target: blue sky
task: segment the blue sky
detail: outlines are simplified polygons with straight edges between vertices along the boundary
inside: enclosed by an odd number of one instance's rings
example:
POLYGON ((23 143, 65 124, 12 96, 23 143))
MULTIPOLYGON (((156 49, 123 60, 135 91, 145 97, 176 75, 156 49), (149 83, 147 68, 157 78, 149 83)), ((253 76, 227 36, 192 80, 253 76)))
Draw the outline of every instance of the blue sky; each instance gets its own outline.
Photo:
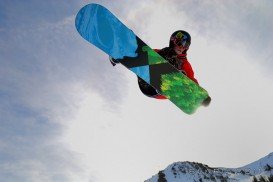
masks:
POLYGON ((75 15, 82 6, 92 1, 31 1, 17 1, 0 1, 0 167, 0 179, 7 181, 108 181, 112 179, 128 181, 143 181, 173 162, 182 161, 192 161, 203 162, 212 166, 240 167, 272 152, 272 115, 271 110, 273 106, 272 61, 273 32, 272 11, 272 1, 231 1, 224 3, 213 1, 164 1, 104 1, 95 1, 106 6, 153 48, 160 48, 167 45, 170 33, 178 29, 184 29, 190 32, 193 38, 192 45, 188 55, 201 85, 209 91, 213 99, 212 105, 208 108, 201 108, 194 116, 187 116, 169 102, 152 100, 142 95, 138 88, 135 76, 118 65, 113 69, 106 55, 82 39, 77 32, 74 26, 75 15))
POLYGON ((1 146, 0 144, 1 168, 0 179, 7 181, 35 181, 39 180, 44 181, 65 181, 69 179, 67 171, 71 171, 78 170, 78 166, 69 160, 70 156, 70 151, 64 148, 55 138, 62 133, 62 127, 52 116, 54 111, 58 112, 53 107, 61 107, 65 102, 62 98, 64 92, 63 88, 52 89, 66 78, 71 79, 68 74, 62 71, 61 64, 65 65, 68 67, 73 66, 65 64, 67 61, 63 55, 70 51, 63 46, 68 43, 72 45, 73 39, 67 39, 67 35, 62 35, 74 29, 66 27, 63 33, 58 27, 58 22, 63 22, 63 19, 72 15, 73 11, 67 3, 63 2, 55 3, 55 1, 29 1, 28 3, 21 1, 1 1, 1 44, 1 54, 0 58, 1 62, 0 74, 1 89, 0 93, 1 107, 1 146))

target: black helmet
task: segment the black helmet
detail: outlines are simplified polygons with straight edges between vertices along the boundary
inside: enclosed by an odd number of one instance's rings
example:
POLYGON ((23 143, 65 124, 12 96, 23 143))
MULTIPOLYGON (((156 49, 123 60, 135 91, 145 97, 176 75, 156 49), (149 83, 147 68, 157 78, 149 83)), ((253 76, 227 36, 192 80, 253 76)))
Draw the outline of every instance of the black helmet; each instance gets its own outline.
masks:
POLYGON ((186 47, 188 48, 190 46, 191 42, 191 37, 189 33, 185 31, 181 30, 177 30, 179 31, 176 31, 172 34, 170 38, 169 47, 174 48, 175 45, 186 47))

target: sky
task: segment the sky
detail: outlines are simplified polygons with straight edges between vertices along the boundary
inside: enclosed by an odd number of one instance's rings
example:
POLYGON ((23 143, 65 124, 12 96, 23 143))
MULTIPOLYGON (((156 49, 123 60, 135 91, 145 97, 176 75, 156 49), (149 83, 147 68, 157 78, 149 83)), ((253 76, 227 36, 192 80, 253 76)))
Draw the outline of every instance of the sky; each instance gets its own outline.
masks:
POLYGON ((30 0, 24 1, 16 0, 8 1, 0 0, 0 141, 0 179, 6 181, 84 181, 88 182, 129 181, 144 181, 174 162, 183 161, 191 161, 203 163, 213 167, 241 167, 262 157, 273 151, 272 134, 273 82, 273 55, 272 51, 273 43, 273 2, 268 0, 249 0, 221 2, 215 0, 207 1, 196 0, 172 1, 163 0, 139 1, 126 0, 106 1, 53 1, 30 0), (200 85, 208 91, 213 100, 208 108, 200 107, 194 115, 187 115, 170 102, 151 99, 142 95, 138 88, 136 76, 120 65, 114 67, 109 63, 107 55, 81 38, 74 26, 75 17, 80 8, 92 2, 104 5, 149 45, 153 48, 162 48, 167 46, 171 32, 181 29, 191 32, 192 42, 188 56, 200 85))

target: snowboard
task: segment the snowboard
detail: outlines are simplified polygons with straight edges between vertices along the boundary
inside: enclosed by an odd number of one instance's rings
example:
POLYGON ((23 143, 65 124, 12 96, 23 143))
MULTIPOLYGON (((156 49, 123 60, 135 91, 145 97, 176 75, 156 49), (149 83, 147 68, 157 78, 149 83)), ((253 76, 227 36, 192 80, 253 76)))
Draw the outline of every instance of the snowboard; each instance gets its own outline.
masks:
POLYGON ((166 97, 179 108, 183 111, 188 114, 194 113, 204 100, 209 96, 207 91, 191 80, 170 64, 162 57, 144 42, 131 30, 126 26, 113 14, 107 9, 101 5, 92 3, 81 8, 76 17, 75 22, 76 29, 83 38, 95 46, 100 49, 120 63, 140 77, 166 97))

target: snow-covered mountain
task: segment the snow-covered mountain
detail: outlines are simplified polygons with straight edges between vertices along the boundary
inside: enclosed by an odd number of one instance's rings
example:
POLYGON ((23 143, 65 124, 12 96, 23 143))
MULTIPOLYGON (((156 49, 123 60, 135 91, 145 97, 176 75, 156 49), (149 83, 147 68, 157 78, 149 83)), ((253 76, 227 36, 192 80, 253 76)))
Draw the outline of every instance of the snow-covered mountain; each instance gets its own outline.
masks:
POLYGON ((213 182, 211 181, 218 182, 238 182, 236 181, 245 182, 273 182, 273 153, 270 153, 269 155, 257 161, 245 166, 238 168, 213 168, 206 165, 200 163, 190 162, 177 162, 170 165, 167 168, 155 175, 151 178, 144 182, 213 182))

